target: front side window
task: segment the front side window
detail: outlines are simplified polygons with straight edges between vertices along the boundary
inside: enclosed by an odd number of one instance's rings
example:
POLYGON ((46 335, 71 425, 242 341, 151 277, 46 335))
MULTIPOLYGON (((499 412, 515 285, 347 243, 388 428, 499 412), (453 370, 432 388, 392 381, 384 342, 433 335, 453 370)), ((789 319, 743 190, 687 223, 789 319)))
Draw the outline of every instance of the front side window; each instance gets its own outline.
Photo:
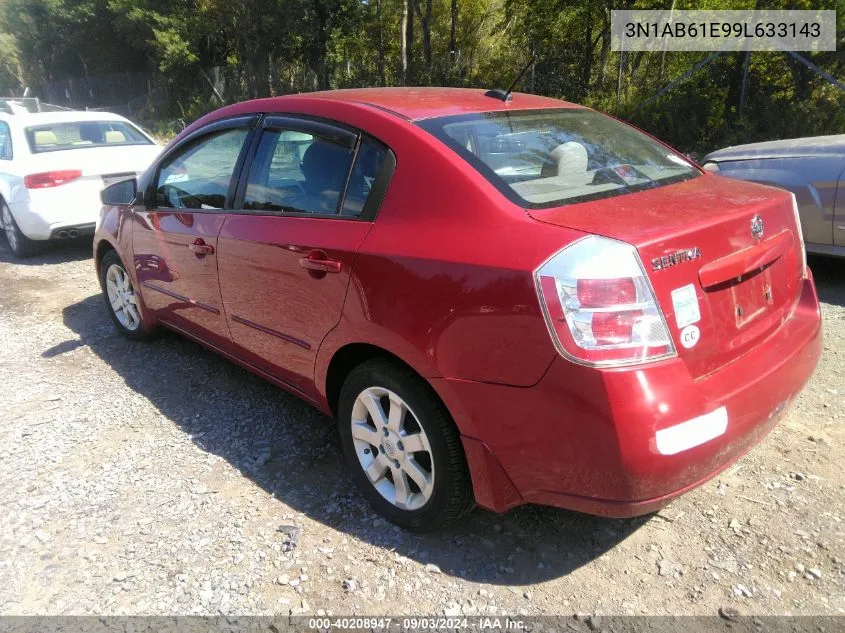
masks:
POLYGON ((10 129, 8 124, 4 122, 0 122, 0 160, 12 160, 13 156, 12 147, 11 134, 10 129))
POLYGON ((255 211, 275 211, 329 215, 336 214, 350 171, 354 155, 353 150, 321 137, 293 130, 265 130, 251 168, 244 199, 244 209, 255 211))
POLYGON ((419 124, 463 157, 511 200, 527 208, 542 208, 614 196, 669 184, 698 176, 700 172, 684 158, 631 127, 588 109, 565 109, 483 113, 425 120, 419 124))
POLYGON ((119 121, 83 121, 79 122, 61 122, 28 127, 25 131, 32 153, 38 153, 95 147, 114 146, 153 145, 152 141, 131 124, 119 121))
POLYGON ((160 168, 156 189, 156 206, 164 208, 180 208, 218 210, 223 209, 232 179, 234 170, 248 134, 247 128, 232 128, 213 134, 166 159, 160 168))

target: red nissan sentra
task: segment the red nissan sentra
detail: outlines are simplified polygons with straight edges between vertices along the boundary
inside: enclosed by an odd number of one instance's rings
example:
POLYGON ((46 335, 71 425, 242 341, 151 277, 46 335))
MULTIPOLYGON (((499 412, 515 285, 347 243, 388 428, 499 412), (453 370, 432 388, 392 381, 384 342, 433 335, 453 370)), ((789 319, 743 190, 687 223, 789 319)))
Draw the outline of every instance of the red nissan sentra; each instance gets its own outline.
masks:
POLYGON ((401 526, 427 530, 456 519, 476 504, 500 512, 526 502, 619 517, 650 513, 726 468, 769 433, 811 376, 823 348, 817 295, 806 261, 795 201, 789 192, 707 174, 671 148, 612 118, 573 104, 532 95, 438 88, 400 88, 325 92, 252 101, 223 108, 194 123, 174 140, 143 177, 107 188, 95 239, 95 262, 109 311, 121 334, 143 340, 163 325, 208 346, 337 418, 343 450, 356 481, 378 511, 401 526))

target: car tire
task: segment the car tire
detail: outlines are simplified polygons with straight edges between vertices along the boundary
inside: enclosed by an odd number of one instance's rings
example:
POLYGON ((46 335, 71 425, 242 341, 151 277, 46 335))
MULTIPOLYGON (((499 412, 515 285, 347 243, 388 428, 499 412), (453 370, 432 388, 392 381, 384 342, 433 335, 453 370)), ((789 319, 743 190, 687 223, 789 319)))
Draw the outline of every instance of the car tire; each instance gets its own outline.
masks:
POLYGON ((354 368, 347 377, 340 392, 338 424, 343 451, 354 478, 375 510, 392 522, 406 529, 424 531, 439 529, 457 520, 473 507, 474 501, 469 474, 458 431, 450 415, 431 387, 408 367, 386 359, 372 359, 354 368))
POLYGON ((116 251, 110 249, 102 258, 99 269, 100 273, 100 281, 106 306, 110 316, 120 334, 130 339, 140 341, 152 339, 158 334, 158 329, 144 320, 142 311, 139 307, 140 300, 124 265, 116 251))
POLYGON ((10 249, 15 257, 20 258, 24 258, 33 256, 43 251, 43 243, 30 239, 22 233, 15 220, 9 207, 3 199, 0 199, 0 225, 2 225, 3 231, 10 249))

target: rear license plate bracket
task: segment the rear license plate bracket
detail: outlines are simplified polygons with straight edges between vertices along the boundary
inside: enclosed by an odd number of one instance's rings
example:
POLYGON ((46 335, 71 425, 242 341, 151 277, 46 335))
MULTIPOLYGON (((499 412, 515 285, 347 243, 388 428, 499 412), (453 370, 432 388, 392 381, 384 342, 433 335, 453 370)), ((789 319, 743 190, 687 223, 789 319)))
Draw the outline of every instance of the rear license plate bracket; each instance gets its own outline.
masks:
POLYGON ((773 295, 770 268, 741 279, 730 288, 733 301, 737 328, 742 328, 766 313, 773 304, 773 295))

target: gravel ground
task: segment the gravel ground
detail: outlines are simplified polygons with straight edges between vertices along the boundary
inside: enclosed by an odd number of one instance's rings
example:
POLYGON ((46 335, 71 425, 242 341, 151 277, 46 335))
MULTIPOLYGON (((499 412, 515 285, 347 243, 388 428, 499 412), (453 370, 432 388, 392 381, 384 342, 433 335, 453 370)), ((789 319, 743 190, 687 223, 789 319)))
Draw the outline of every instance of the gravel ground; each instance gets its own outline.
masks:
POLYGON ((89 244, 70 246, 24 262, 12 261, 4 242, 0 251, 0 614, 319 614, 715 614, 721 606, 747 614, 845 614, 845 472, 838 457, 845 434, 845 281, 842 261, 811 259, 824 303, 825 353, 816 375, 787 418, 762 445, 721 476, 649 518, 607 520, 546 508, 520 508, 501 517, 478 510, 449 532, 423 536, 405 533, 376 517, 348 481, 332 422, 305 404, 175 334, 147 345, 120 339, 108 319, 92 269, 89 244))

